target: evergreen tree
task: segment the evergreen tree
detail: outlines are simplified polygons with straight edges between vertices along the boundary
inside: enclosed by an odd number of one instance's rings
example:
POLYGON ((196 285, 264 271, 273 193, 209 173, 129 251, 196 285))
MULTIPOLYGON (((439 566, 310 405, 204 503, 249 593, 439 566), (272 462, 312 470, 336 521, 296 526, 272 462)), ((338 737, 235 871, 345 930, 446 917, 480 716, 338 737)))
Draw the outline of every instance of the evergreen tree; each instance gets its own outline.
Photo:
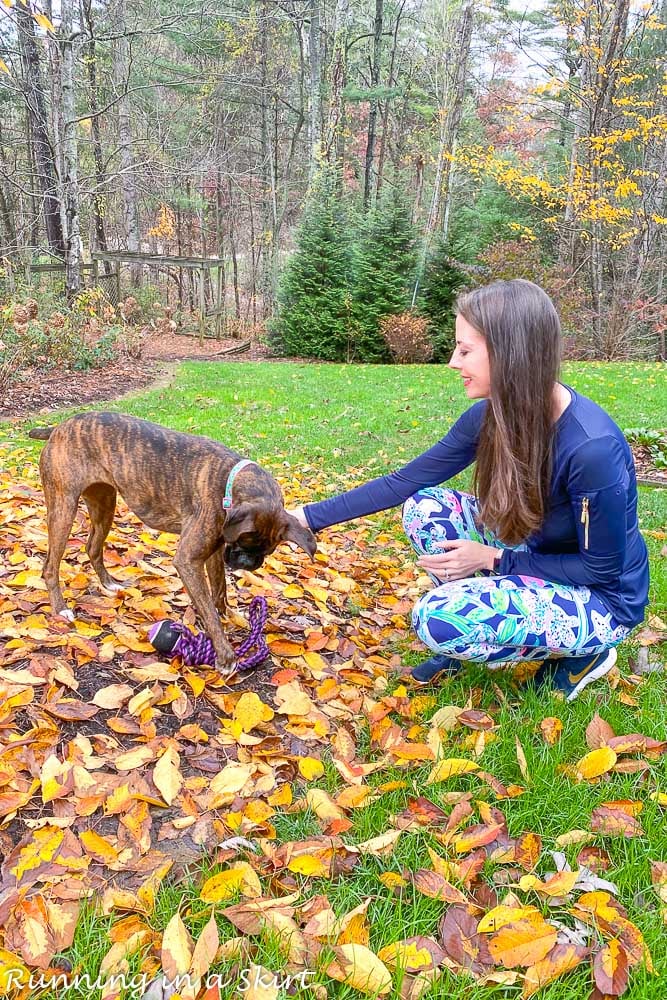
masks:
POLYGON ((280 354, 307 356, 332 361, 348 360, 350 351, 350 326, 352 253, 341 203, 336 194, 335 177, 324 169, 313 186, 296 242, 296 249, 288 261, 279 282, 277 315, 269 325, 271 346, 280 354))
POLYGON ((456 267, 451 258, 448 243, 442 239, 428 260, 423 279, 420 302, 421 312, 428 317, 434 345, 434 361, 439 362, 448 361, 454 346, 454 334, 455 318, 453 309, 458 291, 466 281, 465 275, 456 267))
POLYGON ((355 325, 355 359, 363 361, 388 361, 390 357, 388 349, 379 332, 378 322, 384 315, 401 313, 409 308, 417 264, 417 241, 407 205, 396 193, 384 198, 367 217, 356 250, 354 309, 355 325))

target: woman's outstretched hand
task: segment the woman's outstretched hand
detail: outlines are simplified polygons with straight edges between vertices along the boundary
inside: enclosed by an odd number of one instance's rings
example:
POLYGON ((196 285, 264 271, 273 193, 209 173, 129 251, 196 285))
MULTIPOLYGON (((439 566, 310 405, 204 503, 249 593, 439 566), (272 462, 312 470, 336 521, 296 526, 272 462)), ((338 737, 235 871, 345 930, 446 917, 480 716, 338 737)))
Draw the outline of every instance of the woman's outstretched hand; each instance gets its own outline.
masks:
POLYGON ((449 541, 439 541, 438 546, 444 550, 442 553, 421 555, 416 564, 443 582, 463 579, 473 576, 478 570, 494 570, 495 560, 501 550, 470 540, 458 539, 449 541))
POLYGON ((307 522, 304 511, 303 506, 301 506, 291 509, 287 509, 287 513, 292 515, 304 528, 309 528, 308 522, 307 522))

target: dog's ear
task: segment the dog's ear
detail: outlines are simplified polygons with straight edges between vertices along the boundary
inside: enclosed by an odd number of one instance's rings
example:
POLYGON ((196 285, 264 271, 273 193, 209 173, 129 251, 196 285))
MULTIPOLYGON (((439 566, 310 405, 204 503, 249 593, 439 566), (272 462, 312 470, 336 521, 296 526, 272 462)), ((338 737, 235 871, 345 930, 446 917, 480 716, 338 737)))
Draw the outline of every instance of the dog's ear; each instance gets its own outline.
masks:
POLYGON ((283 539, 287 541, 292 541, 301 548, 313 559, 317 546, 316 538, 310 529, 301 525, 297 519, 291 514, 285 514, 286 521, 283 533, 283 539))
POLYGON ((252 531, 255 525, 256 508, 248 503, 242 503, 227 512, 223 528, 223 538, 226 543, 234 543, 243 532, 252 531))

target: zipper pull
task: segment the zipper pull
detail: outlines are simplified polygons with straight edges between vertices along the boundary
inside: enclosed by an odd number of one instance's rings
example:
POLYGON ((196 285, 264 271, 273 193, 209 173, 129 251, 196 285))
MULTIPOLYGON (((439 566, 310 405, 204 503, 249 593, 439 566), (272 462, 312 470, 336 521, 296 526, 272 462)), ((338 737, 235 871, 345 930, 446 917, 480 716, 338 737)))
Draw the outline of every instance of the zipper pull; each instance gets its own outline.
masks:
POLYGON ((584 546, 587 550, 589 546, 589 497, 584 497, 582 501, 581 523, 584 525, 584 546))

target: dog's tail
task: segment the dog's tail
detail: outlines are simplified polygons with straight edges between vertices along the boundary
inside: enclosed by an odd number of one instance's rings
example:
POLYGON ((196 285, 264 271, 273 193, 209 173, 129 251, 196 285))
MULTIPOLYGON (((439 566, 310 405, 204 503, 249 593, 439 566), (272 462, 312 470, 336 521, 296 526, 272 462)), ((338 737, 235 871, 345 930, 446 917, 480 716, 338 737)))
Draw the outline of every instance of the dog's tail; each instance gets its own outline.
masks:
POLYGON ((47 440, 55 429, 55 427, 51 426, 49 427, 39 427, 31 429, 28 433, 29 438, 41 440, 47 440))

